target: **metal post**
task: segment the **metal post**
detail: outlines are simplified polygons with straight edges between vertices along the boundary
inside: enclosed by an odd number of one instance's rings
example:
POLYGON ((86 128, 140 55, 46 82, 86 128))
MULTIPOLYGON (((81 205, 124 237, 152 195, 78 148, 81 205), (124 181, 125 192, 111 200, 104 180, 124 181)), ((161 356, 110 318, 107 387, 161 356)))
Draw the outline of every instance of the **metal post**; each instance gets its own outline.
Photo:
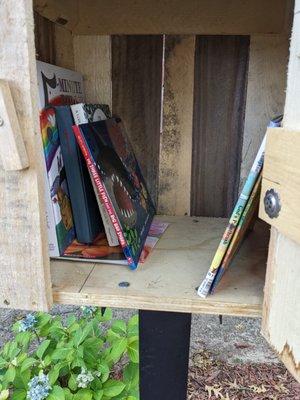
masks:
POLYGON ((140 396, 141 400, 186 400, 187 394, 187 386, 189 355, 190 334, 191 322, 191 314, 154 311, 139 311, 140 341, 140 396))

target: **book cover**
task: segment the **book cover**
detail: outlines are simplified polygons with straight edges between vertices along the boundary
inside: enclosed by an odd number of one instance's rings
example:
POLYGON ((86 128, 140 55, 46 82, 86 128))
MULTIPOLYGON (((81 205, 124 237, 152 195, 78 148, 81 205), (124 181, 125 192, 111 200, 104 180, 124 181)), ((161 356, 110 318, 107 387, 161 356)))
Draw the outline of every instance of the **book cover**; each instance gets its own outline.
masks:
MULTIPOLYGON (((79 103, 77 104, 71 105, 71 109, 73 116, 75 124, 78 125, 90 122, 94 122, 107 119, 110 115, 110 111, 108 105, 92 104, 79 103)), ((106 209, 104 205, 100 200, 98 196, 96 196, 98 206, 101 216, 108 242, 110 246, 119 246, 119 241, 112 223, 106 209)), ((93 179, 91 175, 90 179, 92 183, 95 193, 98 193, 93 179)), ((74 139, 76 141, 75 136, 74 139)))
POLYGON ((75 124, 77 125, 85 123, 103 120, 111 118, 110 110, 108 105, 104 104, 93 104, 80 103, 72 105, 71 104, 71 108, 75 124))
MULTIPOLYGON (((204 298, 208 295, 215 279, 220 266, 227 251, 235 232, 255 184, 262 170, 264 158, 266 139, 265 135, 262 142, 240 195, 235 206, 226 228, 207 273, 204 279, 198 289, 198 295, 204 298)), ((282 115, 273 119, 269 122, 268 126, 280 126, 282 115)))
MULTIPOLYGON (((114 247, 110 246, 105 235, 101 232, 96 238, 93 243, 89 245, 78 242, 76 239, 68 246, 63 255, 63 258, 71 260, 80 258, 80 259, 88 261, 92 259, 94 262, 114 264, 127 265, 127 260, 120 245, 114 247)), ((140 263, 145 263, 149 256, 167 228, 170 224, 155 219, 152 223, 139 260, 140 263)))
POLYGON ((155 211, 139 167, 123 128, 121 120, 113 119, 91 123, 73 127, 74 133, 94 180, 100 200, 104 203, 117 234, 120 243, 129 265, 134 270, 137 266, 155 211))
POLYGON ((85 161, 75 139, 72 128, 74 123, 70 107, 68 106, 59 106, 55 108, 60 143, 68 184, 77 240, 81 243, 92 243, 98 234, 103 231, 103 226, 96 198, 85 161))
POLYGON ((61 154, 54 110, 51 106, 56 105, 68 104, 84 100, 83 93, 83 81, 82 74, 39 61, 37 61, 37 77, 38 83, 40 118, 45 160, 45 166, 44 170, 45 178, 45 189, 46 217, 48 232, 49 253, 50 257, 54 257, 59 256, 74 235, 74 229, 69 205, 67 184, 64 178, 65 172, 61 154))
POLYGON ((246 206, 240 219, 230 244, 226 253, 218 270, 215 278, 211 286, 210 291, 211 295, 215 290, 227 269, 228 269, 233 258, 238 251, 246 234, 247 231, 255 221, 257 217, 262 177, 262 173, 260 173, 246 206))

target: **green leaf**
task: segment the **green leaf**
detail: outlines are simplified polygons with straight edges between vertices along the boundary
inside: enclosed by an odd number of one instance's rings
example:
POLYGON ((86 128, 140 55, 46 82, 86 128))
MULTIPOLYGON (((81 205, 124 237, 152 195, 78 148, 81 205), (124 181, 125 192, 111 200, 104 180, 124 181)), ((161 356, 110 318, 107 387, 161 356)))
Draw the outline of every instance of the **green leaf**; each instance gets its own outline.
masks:
POLYGON ((4 390, 0 392, 0 400, 5 400, 9 398, 9 392, 8 390, 4 390))
POLYGON ((92 330, 93 328, 91 323, 88 323, 85 327, 84 329, 79 328, 76 332, 74 338, 74 345, 77 347, 84 341, 92 330))
POLYGON ((100 362, 102 363, 98 366, 98 371, 102 373, 101 374, 100 378, 102 383, 106 382, 107 381, 109 377, 110 371, 108 364, 104 362, 100 362))
POLYGON ((139 363, 139 342, 140 341, 136 340, 129 344, 128 343, 127 349, 128 355, 130 359, 133 363, 139 363))
POLYGON ((0 357, 0 369, 7 367, 8 362, 4 359, 5 358, 0 357))
POLYGON ((73 400, 74 396, 73 395, 68 388, 64 388, 65 400, 73 400))
MULTIPOLYGON (((4 379, 8 382, 13 382, 15 378, 16 374, 16 368, 13 366, 9 366, 9 367, 6 372, 4 376, 4 379)), ((1 397, 0 399, 1 400, 1 397)))
POLYGON ((103 388, 104 396, 109 397, 114 397, 118 395, 124 390, 125 386, 125 385, 123 382, 116 380, 111 379, 104 383, 103 388))
POLYGON ((100 400, 104 397, 103 396, 104 391, 103 390, 99 390, 95 393, 94 394, 94 400, 100 400))
POLYGON ((36 356, 37 354, 38 358, 42 359, 43 356, 45 352, 49 346, 51 341, 50 340, 46 340, 42 342, 39 346, 36 351, 36 356))
POLYGON ((110 308, 106 308, 100 319, 101 322, 105 322, 111 320, 112 318, 112 310, 110 308))
POLYGON ((92 400, 93 396, 93 392, 91 390, 87 389, 80 389, 74 396, 74 400, 92 400))
POLYGON ((52 316, 46 313, 40 313, 37 315, 38 327, 39 328, 40 328, 47 324, 52 318, 52 316))
POLYGON ((59 386, 54 386, 50 394, 47 398, 47 400, 65 400, 65 393, 63 389, 59 386))
POLYGON ((37 361, 36 359, 32 358, 28 357, 30 358, 25 359, 25 360, 22 364, 21 369, 21 373, 22 373, 28 369, 36 363, 37 361))
POLYGON ((70 353, 70 348, 57 348, 59 349, 55 349, 51 356, 52 360, 64 360, 70 353))
POLYGON ((71 374, 68 382, 68 385, 71 390, 74 391, 77 389, 77 384, 76 379, 74 375, 75 374, 71 374))
POLYGON ((67 318, 67 326, 69 327, 74 323, 77 321, 77 317, 73 314, 71 315, 67 318))
POLYGON ((48 375, 49 381, 51 385, 54 385, 54 382, 55 384, 59 376, 59 368, 55 368, 55 367, 49 371, 48 375))
POLYGON ((15 339, 19 345, 20 344, 23 348, 27 348, 31 339, 32 334, 30 333, 32 332, 21 332, 16 335, 15 339))
POLYGON ((129 322, 128 320, 127 328, 127 332, 128 336, 138 336, 139 328, 139 319, 137 314, 130 318, 129 322))
POLYGON ((26 389, 27 391, 28 384, 31 376, 31 372, 30 369, 27 370, 21 373, 20 369, 17 369, 16 372, 16 376, 14 382, 14 387, 17 389, 26 389))
POLYGON ((124 369, 123 375, 127 390, 134 389, 138 386, 139 380, 139 365, 135 363, 129 363, 124 369))
POLYGON ((126 338, 122 338, 117 340, 113 343, 110 355, 113 361, 118 361, 125 351, 127 346, 127 340, 126 338))
POLYGON ((12 396, 12 400, 25 400, 27 395, 27 391, 23 389, 19 389, 14 391, 12 396))
POLYGON ((118 334, 125 335, 127 334, 127 327, 125 322, 121 320, 116 320, 112 325, 111 329, 116 333, 118 334))

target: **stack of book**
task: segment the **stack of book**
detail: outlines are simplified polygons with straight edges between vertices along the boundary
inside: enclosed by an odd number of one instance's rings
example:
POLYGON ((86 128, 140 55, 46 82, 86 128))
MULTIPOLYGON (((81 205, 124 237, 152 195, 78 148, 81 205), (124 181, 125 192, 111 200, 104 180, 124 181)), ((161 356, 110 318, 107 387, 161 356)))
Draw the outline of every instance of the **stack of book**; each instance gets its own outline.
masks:
MULTIPOLYGON (((208 295, 214 293, 216 288, 225 272, 228 268, 234 256, 237 252, 249 228, 254 224, 257 217, 262 177, 262 171, 264 159, 266 137, 264 137, 256 157, 249 174, 229 220, 228 224, 214 256, 207 274, 198 289, 198 295, 204 298, 208 295)), ((282 115, 271 120, 269 124, 270 127, 277 127, 281 125, 282 115)))
POLYGON ((94 260, 100 262, 126 264, 135 269, 140 261, 143 262, 169 224, 153 222, 155 210, 138 164, 128 139, 121 119, 112 117, 108 106, 104 104, 84 104, 83 78, 79 73, 41 62, 37 62, 41 130, 45 160, 45 174, 48 236, 50 257, 62 257, 70 259, 94 260))

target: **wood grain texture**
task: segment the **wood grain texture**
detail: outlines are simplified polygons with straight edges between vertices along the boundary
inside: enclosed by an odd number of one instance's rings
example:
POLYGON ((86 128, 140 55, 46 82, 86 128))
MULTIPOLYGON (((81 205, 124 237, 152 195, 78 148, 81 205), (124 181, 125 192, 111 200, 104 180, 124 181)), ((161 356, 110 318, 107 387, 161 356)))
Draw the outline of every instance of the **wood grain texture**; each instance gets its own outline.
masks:
POLYGON ((246 104, 242 156, 240 178, 240 188, 242 187, 248 175, 262 140, 265 134, 267 125, 271 118, 278 115, 283 114, 285 98, 286 80, 286 68, 288 60, 289 42, 289 35, 267 35, 261 36, 253 35, 250 40, 250 49, 246 104))
POLYGON ((35 37, 36 57, 38 60, 46 62, 52 64, 56 64, 55 43, 55 24, 51 21, 34 11, 35 37))
POLYGON ((1 118, 0 131, 0 156, 3 168, 6 171, 21 170, 26 168, 29 166, 29 162, 20 127, 18 118, 12 97, 8 82, 4 80, 0 80, 0 114, 1 118))
POLYGON ((237 315, 259 316, 261 314, 268 236, 268 228, 263 222, 256 224, 254 230, 245 241, 227 273, 224 277, 216 293, 207 299, 200 299, 195 289, 204 277, 216 247, 227 223, 226 219, 208 218, 198 218, 196 223, 192 217, 164 217, 160 216, 159 219, 170 223, 169 227, 146 262, 140 265, 138 271, 132 271, 123 266, 99 264, 95 265, 92 271, 82 263, 51 261, 54 300, 59 303, 134 308, 150 310, 237 315), (120 288, 118 284, 122 281, 130 282, 130 287, 120 288))
POLYGON ((293 131, 282 128, 268 128, 267 133, 266 152, 263 173, 263 180, 261 201, 260 208, 260 217, 271 225, 275 227, 282 233, 300 245, 300 210, 299 206, 300 180, 300 131, 293 131), (279 195, 281 203, 281 210, 277 218, 272 219, 265 213, 263 201, 266 191, 274 188, 279 195))
POLYGON ((65 28, 55 24, 54 30, 55 50, 55 65, 65 68, 69 69, 74 70, 74 57, 73 40, 73 36, 71 32, 65 28))
POLYGON ((163 40, 163 36, 112 36, 112 109, 114 114, 120 116, 125 124, 129 138, 132 144, 146 182, 154 203, 157 203, 160 141, 161 97, 163 40))
POLYGON ((167 35, 165 39, 165 60, 164 83, 163 110, 163 128, 161 136, 160 148, 159 179, 158 213, 168 215, 190 215, 191 171, 192 136, 193 104, 194 68, 195 36, 172 36, 167 35), (180 184, 180 190, 177 189, 180 184))
MULTIPOLYGON (((300 323, 300 303, 299 299, 300 289, 300 245, 272 227, 272 240, 270 244, 267 269, 267 277, 265 289, 263 320, 262 332, 272 346, 279 355, 289 370, 300 383, 300 343, 299 339, 300 323)), ((296 0, 295 3, 293 29, 290 47, 290 51, 286 97, 283 126, 285 130, 300 131, 300 116, 299 112, 300 102, 300 82, 299 78, 300 70, 299 58, 300 36, 300 1, 296 0)), ((300 187, 295 188, 297 197, 299 200, 300 187)), ((288 179, 294 179, 289 176, 288 179)))
POLYGON ((112 108, 112 87, 111 64, 111 40, 109 36, 74 36, 74 57, 75 69, 83 74, 86 98, 86 102, 107 104, 112 108))
POLYGON ((5 39, 2 44, 0 51, 0 79, 6 79, 9 83, 22 132, 31 168, 21 171, 6 172, 0 164, 0 233, 1 237, 0 246, 0 303, 1 307, 28 309, 48 309, 52 303, 52 297, 48 251, 43 186, 43 171, 44 165, 37 102, 38 97, 35 58, 33 13, 31 2, 27 0, 3 0, 0 7, 0 36, 5 39))
POLYGON ((249 46, 249 36, 197 36, 196 41, 195 68, 194 103, 193 139, 191 195, 191 215, 229 217, 237 198, 243 133, 249 46))
POLYGON ((40 13, 51 20, 62 24, 76 34, 94 35, 99 34, 196 34, 250 34, 281 33, 284 29, 286 10, 292 2, 291 0, 248 0, 244 1, 236 0, 227 1, 221 0, 169 0, 165 1, 157 0, 97 0, 35 0, 35 9, 40 13))

